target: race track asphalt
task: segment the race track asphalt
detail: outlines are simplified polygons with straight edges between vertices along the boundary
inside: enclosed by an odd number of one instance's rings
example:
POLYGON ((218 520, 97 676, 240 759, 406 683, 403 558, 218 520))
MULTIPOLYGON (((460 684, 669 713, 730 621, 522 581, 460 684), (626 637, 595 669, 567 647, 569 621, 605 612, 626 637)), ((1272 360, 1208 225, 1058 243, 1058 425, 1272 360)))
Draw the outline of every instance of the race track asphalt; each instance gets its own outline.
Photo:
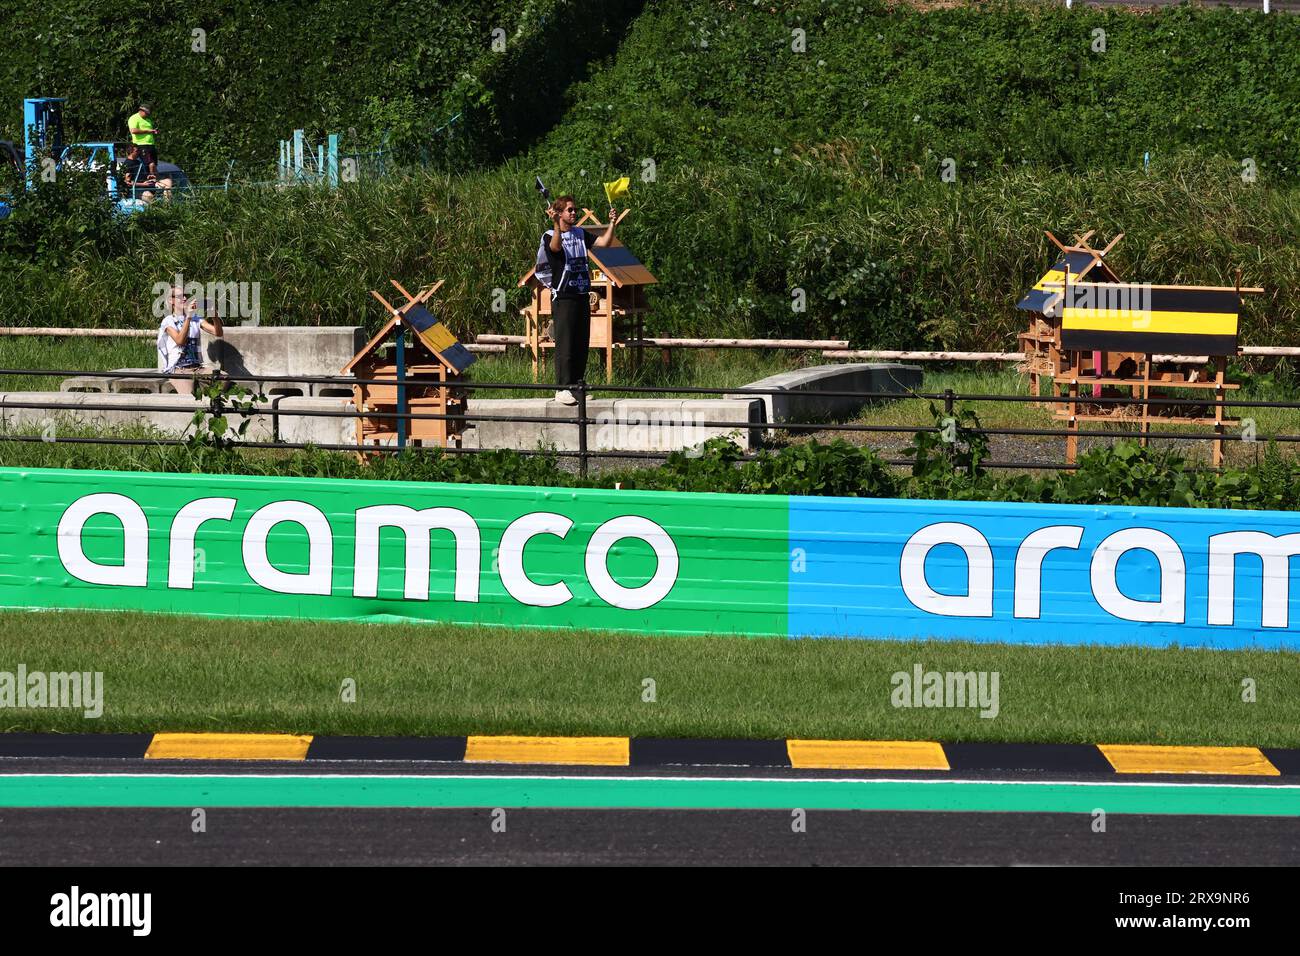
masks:
MULTIPOLYGON (((254 807, 214 805, 204 808, 204 831, 194 832, 195 807, 26 806, 0 808, 0 866, 479 865, 993 865, 1002 866, 1133 865, 1293 866, 1300 863, 1300 817, 1110 812, 1100 833, 1091 813, 918 811, 806 809, 798 833, 794 809, 661 809, 516 807, 254 807)), ((154 761, 12 760, 0 761, 0 789, 7 774, 159 774, 159 781, 189 774, 390 776, 524 778, 610 776, 610 768, 476 767, 369 761, 318 764, 154 761)), ((745 768, 679 767, 654 772, 620 769, 616 779, 700 777, 782 782, 846 777, 844 773, 745 768)), ((1098 782, 1100 776, 1020 774, 1020 782, 1098 782)), ((864 779, 936 780, 935 774, 861 772, 847 776, 864 779)), ((1009 779, 1007 773, 967 773, 963 780, 1009 779)), ((1245 785, 1272 789, 1275 784, 1253 781, 1245 785)), ((1222 777, 1207 777, 1198 783, 1226 783, 1222 777)), ((1184 784, 1164 776, 1152 781, 1184 784)))
POLYGON ((495 832, 489 809, 214 809, 207 811, 205 833, 192 833, 190 809, 7 809, 0 812, 0 866, 160 866, 655 865, 947 865, 1046 866, 1079 865, 1177 866, 1186 865, 1294 866, 1300 863, 1300 821, 1269 817, 1111 816, 1105 833, 1093 833, 1088 816, 1069 814, 837 811, 807 811, 806 832, 793 833, 791 813, 767 810, 587 810, 513 809, 505 812, 505 832, 495 832))

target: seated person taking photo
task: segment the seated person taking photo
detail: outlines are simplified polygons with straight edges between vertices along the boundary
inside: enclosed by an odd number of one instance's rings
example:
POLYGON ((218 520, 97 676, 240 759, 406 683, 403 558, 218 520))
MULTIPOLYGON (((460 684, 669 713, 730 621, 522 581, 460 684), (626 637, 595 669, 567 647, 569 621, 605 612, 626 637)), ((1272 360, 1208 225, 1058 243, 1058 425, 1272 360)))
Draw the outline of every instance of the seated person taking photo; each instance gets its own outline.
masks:
POLYGON ((137 158, 128 157, 120 162, 119 167, 122 179, 123 191, 128 198, 139 198, 146 202, 153 202, 157 195, 157 190, 162 189, 164 199, 170 199, 173 180, 166 177, 159 179, 149 172, 144 162, 137 158))
POLYGON ((223 327, 219 316, 208 320, 201 316, 194 301, 187 300, 182 288, 173 288, 170 293, 170 311, 162 320, 157 339, 159 371, 188 373, 171 379, 172 384, 178 394, 193 395, 193 374, 203 369, 201 343, 201 331, 217 337, 223 337, 223 327))

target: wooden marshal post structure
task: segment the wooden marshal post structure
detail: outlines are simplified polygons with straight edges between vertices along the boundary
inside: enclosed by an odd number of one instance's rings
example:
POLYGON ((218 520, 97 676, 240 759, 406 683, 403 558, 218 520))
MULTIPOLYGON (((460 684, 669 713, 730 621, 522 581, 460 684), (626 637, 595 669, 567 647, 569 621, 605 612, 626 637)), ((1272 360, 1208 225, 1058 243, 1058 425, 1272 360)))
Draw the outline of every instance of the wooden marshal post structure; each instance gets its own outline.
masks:
POLYGON ((375 291, 370 292, 390 314, 390 319, 341 371, 364 381, 353 385, 355 408, 362 413, 357 426, 357 441, 361 457, 374 447, 393 441, 400 449, 412 444, 419 446, 459 447, 464 426, 464 420, 396 418, 407 413, 465 415, 466 403, 463 374, 475 358, 428 308, 427 301, 443 284, 442 279, 413 296, 395 280, 389 280, 406 301, 397 307, 375 291), (367 379, 392 379, 388 382, 367 383, 367 379))
MULTIPOLYGON (((1030 313, 1028 330, 1018 334, 1020 349, 1026 356, 1025 368, 1030 380, 1030 389, 1034 395, 1041 395, 1043 379, 1054 379, 1062 373, 1064 355, 1061 342, 1061 325, 1059 307, 1064 281, 1078 282, 1087 277, 1094 281, 1115 283, 1121 280, 1103 259, 1124 236, 1121 232, 1102 249, 1095 249, 1087 243, 1095 230, 1075 237, 1070 245, 1064 245, 1048 230, 1045 235, 1060 249, 1061 256, 1048 271, 1017 304, 1017 308, 1030 313)), ((1108 367, 1105 358, 1097 357, 1101 367, 1108 367)))
MULTIPOLYGON (((1144 446, 1152 423, 1211 426, 1218 437, 1240 420, 1225 416, 1226 392, 1239 387, 1226 381, 1228 359, 1238 354, 1238 325, 1242 295, 1263 293, 1259 288, 1165 285, 1121 282, 1103 259, 1123 234, 1099 251, 1086 244, 1091 231, 1067 246, 1047 234, 1062 252, 1062 257, 1016 306, 1031 313, 1029 332, 1019 335, 1033 389, 1039 395, 1040 376, 1051 376, 1053 397, 1056 417, 1067 423, 1066 461, 1076 462, 1081 422, 1093 421, 1137 425, 1144 446), (1124 397, 1125 391, 1131 402, 1099 402, 1094 399, 1124 397), (1211 393, 1213 405, 1197 399, 1197 393, 1211 393)), ((1211 441, 1214 467, 1223 463, 1223 438, 1211 441)))
MULTIPOLYGON (((592 264, 590 297, 591 303, 590 347, 604 353, 606 382, 612 381, 614 350, 632 343, 634 364, 639 367, 642 357, 642 340, 644 336, 644 319, 649 310, 646 302, 645 287, 658 281, 616 236, 610 245, 602 248, 588 247, 588 254, 592 264)), ((531 352, 534 381, 538 381, 545 362, 545 350, 554 348, 554 341, 549 332, 549 324, 552 311, 550 290, 536 278, 534 265, 518 282, 519 287, 529 286, 532 294, 528 305, 520 310, 525 319, 525 344, 531 352)), ((601 224, 591 210, 584 208, 584 215, 576 225, 585 229, 594 240, 609 228, 609 224, 601 224)), ((617 226, 630 210, 625 209, 613 224, 617 226)))

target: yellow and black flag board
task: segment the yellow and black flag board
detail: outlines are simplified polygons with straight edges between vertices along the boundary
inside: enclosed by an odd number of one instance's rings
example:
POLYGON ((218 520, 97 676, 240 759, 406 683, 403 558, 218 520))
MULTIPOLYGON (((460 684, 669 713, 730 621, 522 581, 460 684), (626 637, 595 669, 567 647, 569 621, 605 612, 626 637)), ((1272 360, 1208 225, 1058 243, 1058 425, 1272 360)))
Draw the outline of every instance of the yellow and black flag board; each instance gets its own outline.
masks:
POLYGON ((1030 292, 1017 303, 1017 309, 1045 314, 1054 307, 1053 298, 1060 295, 1067 280, 1073 285, 1084 275, 1093 281, 1117 282, 1118 278, 1094 252, 1076 250, 1067 252, 1033 287, 1030 292))
POLYGON ((1082 283, 1066 285, 1062 312, 1061 345, 1065 350, 1094 350, 1201 355, 1236 355, 1240 294, 1236 288, 1159 286, 1136 283, 1082 283))

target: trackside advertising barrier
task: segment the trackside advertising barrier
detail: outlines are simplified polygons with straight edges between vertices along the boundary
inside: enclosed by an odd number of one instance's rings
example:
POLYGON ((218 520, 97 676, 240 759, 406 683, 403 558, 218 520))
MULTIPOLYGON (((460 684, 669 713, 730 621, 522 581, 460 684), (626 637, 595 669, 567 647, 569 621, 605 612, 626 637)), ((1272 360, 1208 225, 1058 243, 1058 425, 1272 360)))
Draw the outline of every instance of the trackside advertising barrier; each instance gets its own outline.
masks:
POLYGON ((0 607, 135 610, 257 618, 432 621, 560 628, 603 628, 652 633, 963 639, 984 641, 1299 648, 1300 600, 1290 586, 1300 548, 1300 517, 1291 513, 559 489, 526 487, 0 468, 0 607))

